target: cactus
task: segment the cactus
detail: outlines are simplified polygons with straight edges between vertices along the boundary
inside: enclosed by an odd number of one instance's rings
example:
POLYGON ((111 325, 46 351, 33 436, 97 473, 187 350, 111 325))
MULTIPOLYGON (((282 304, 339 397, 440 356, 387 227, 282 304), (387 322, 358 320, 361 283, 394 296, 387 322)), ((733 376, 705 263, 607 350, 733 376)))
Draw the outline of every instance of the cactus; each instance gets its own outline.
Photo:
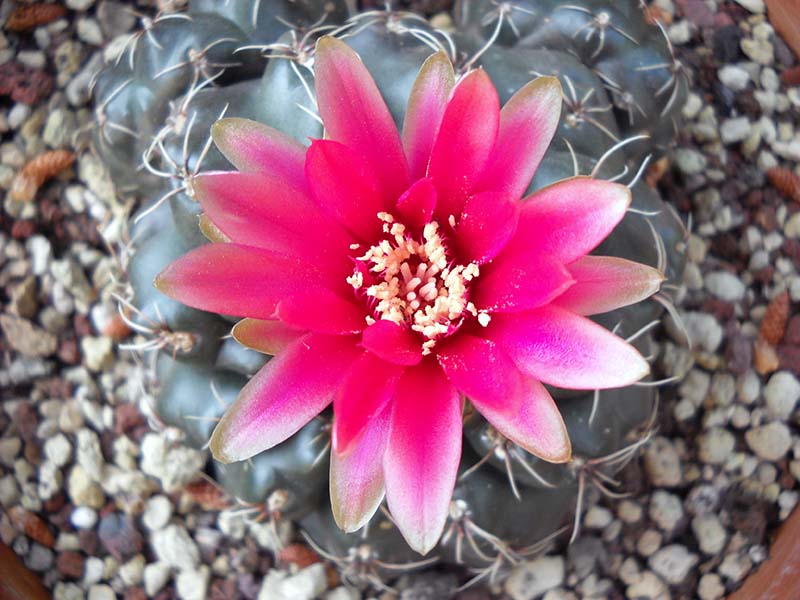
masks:
MULTIPOLYGON (((646 24, 638 1, 583 0, 573 5, 553 0, 462 0, 453 11, 452 27, 443 32, 419 15, 388 10, 357 13, 342 1, 233 0, 224 3, 195 0, 186 13, 162 14, 144 22, 144 28, 97 78, 94 143, 121 194, 142 199, 131 229, 127 266, 128 285, 121 298, 121 314, 145 340, 129 346, 149 353, 156 421, 182 430, 185 443, 200 448, 208 443, 217 422, 251 376, 267 362, 269 355, 246 348, 228 335, 236 319, 191 308, 157 291, 152 281, 168 264, 207 242, 227 239, 197 204, 197 174, 231 167, 211 139, 212 124, 227 116, 261 122, 302 143, 324 137, 315 99, 315 44, 322 35, 338 37, 359 54, 376 83, 397 126, 402 125, 411 88, 424 61, 436 51, 447 55, 460 75, 482 66, 504 103, 535 75, 555 75, 563 88, 563 106, 555 137, 525 194, 577 174, 628 182, 633 198, 631 208, 596 253, 637 261, 661 269, 669 283, 678 281, 682 268, 682 223, 640 176, 650 157, 663 154, 671 142, 685 91, 685 75, 662 30, 646 24)), ((613 476, 646 440, 648 420, 655 410, 656 388, 648 384, 585 392, 551 388, 572 443, 572 459, 561 465, 539 459, 498 432, 479 412, 468 408, 465 414, 462 463, 440 542, 423 561, 408 545, 387 511, 379 510, 365 528, 346 534, 334 523, 328 491, 331 410, 321 413, 286 441, 244 462, 210 464, 215 479, 236 501, 261 507, 261 515, 296 520, 311 544, 339 566, 346 581, 381 585, 395 574, 440 560, 472 568, 475 580, 497 577, 507 566, 541 549, 540 542, 567 529, 577 535, 581 510, 593 490, 613 497, 618 491, 613 476)), ((645 357, 653 350, 650 329, 670 300, 664 291, 652 302, 641 302, 591 318, 633 342, 645 357)))

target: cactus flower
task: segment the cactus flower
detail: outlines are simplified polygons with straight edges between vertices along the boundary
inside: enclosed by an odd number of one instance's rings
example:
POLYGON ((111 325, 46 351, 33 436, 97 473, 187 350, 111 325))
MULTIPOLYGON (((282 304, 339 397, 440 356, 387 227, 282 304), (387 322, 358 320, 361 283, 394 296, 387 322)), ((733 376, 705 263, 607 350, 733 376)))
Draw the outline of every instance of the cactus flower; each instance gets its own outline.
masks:
POLYGON ((222 119, 212 131, 217 146, 239 171, 206 173, 195 178, 194 190, 214 233, 215 242, 199 247, 168 266, 156 279, 157 287, 171 297, 198 309, 242 317, 232 334, 242 344, 274 356, 243 388, 214 431, 209 445, 216 459, 225 462, 244 460, 287 439, 333 403, 330 493, 335 520, 346 532, 362 528, 385 498, 398 528, 412 548, 425 554, 437 543, 444 526, 461 456, 463 404, 467 400, 504 436, 545 461, 566 462, 571 458, 571 444, 558 408, 543 384, 585 390, 625 386, 648 374, 648 363, 631 345, 586 317, 645 299, 657 289, 663 275, 651 267, 617 258, 588 255, 624 217, 632 196, 624 185, 576 176, 522 197, 557 128, 562 92, 556 78, 540 77, 521 88, 501 110, 496 90, 484 70, 473 69, 457 80, 448 57, 435 53, 423 65, 412 88, 402 129, 398 130, 375 83, 356 53, 342 42, 328 37, 319 40, 315 57, 316 96, 326 136, 306 146, 265 125, 239 119, 222 119))

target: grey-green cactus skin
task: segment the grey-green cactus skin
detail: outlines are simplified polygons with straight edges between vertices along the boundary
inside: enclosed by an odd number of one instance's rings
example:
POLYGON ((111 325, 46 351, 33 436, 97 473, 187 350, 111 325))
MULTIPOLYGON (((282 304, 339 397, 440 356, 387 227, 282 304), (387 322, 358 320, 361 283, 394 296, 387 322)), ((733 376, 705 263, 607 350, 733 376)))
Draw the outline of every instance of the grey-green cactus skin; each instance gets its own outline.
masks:
MULTIPOLYGON (((479 66, 489 72, 503 102, 535 75, 558 75, 565 93, 560 128, 528 191, 578 173, 631 183, 633 209, 597 251, 661 267, 672 284, 681 277, 683 229, 679 218, 638 175, 646 156, 663 154, 672 141, 685 92, 684 74, 661 30, 646 24, 638 2, 527 0, 504 3, 487 0, 462 0, 453 9, 453 31, 439 31, 417 14, 388 12, 355 13, 344 0, 193 0, 188 12, 156 18, 97 79, 95 144, 121 194, 143 199, 130 231, 132 253, 128 266, 130 316, 162 342, 152 365, 156 415, 163 424, 181 429, 188 445, 204 447, 217 420, 247 381, 270 357, 245 349, 227 336, 234 319, 191 309, 160 294, 152 285, 153 277, 171 261, 207 240, 198 227, 200 209, 192 194, 192 177, 200 171, 232 168, 210 142, 210 126, 221 116, 245 117, 265 123, 304 143, 324 135, 314 106, 313 43, 321 34, 335 34, 357 50, 376 81, 398 125, 402 124, 407 98, 419 67, 433 51, 443 49, 459 70, 479 66), (648 137, 622 144, 623 140, 639 135, 648 137)), ((465 412, 464 457, 444 537, 429 558, 467 566, 479 577, 493 577, 504 567, 538 550, 537 542, 580 521, 580 507, 592 489, 614 492, 608 478, 630 458, 655 405, 655 388, 634 386, 600 393, 553 390, 573 441, 574 459, 566 465, 547 465, 503 438, 472 410, 465 412)), ((310 540, 338 564, 349 581, 377 583, 397 573, 399 564, 411 569, 427 565, 407 547, 383 510, 361 533, 345 534, 332 521, 327 490, 329 414, 320 416, 285 443, 246 462, 232 465, 210 464, 209 471, 234 500, 298 520, 310 540)), ((597 317, 598 322, 626 337, 639 333, 661 315, 660 303, 647 302, 597 317)), ((646 354, 651 339, 646 331, 636 341, 646 354)))

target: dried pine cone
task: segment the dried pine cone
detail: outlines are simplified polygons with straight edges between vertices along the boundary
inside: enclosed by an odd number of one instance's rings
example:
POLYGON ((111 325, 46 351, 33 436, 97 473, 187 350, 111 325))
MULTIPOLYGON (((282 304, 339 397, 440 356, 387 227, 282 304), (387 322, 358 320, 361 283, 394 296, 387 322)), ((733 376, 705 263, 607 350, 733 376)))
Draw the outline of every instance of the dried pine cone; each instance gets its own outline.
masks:
POLYGON ((776 296, 770 303, 767 308, 760 327, 759 336, 773 346, 777 346, 783 338, 788 320, 790 311, 790 300, 788 291, 784 291, 776 296))
POLYGON ((33 200, 38 190, 46 181, 62 172, 74 162, 75 156, 70 150, 55 150, 42 153, 27 163, 17 175, 12 183, 11 194, 13 200, 20 202, 27 202, 33 200))
POLYGON ((796 202, 800 203, 800 177, 792 171, 788 169, 780 167, 773 167, 767 171, 767 175, 770 182, 774 187, 784 195, 796 202))

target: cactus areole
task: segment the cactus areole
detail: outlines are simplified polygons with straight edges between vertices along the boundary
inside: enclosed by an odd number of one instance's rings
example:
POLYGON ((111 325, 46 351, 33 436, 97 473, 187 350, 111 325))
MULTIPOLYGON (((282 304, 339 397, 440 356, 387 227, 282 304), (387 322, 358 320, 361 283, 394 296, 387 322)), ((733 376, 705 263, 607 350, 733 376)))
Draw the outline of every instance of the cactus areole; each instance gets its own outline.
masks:
POLYGON ((304 145, 266 125, 239 118, 220 119, 212 129, 215 145, 238 170, 207 172, 193 178, 193 191, 210 224, 212 243, 200 246, 171 263, 156 278, 157 289, 190 307, 243 318, 233 328, 233 337, 248 348, 274 355, 246 384, 214 430, 210 444, 215 459, 226 463, 245 460, 290 438, 333 403, 330 495, 335 521, 348 533, 364 527, 385 498, 395 524, 411 548, 424 555, 437 544, 447 521, 462 452, 462 414, 468 402, 504 437, 546 462, 563 463, 571 459, 571 444, 558 407, 543 383, 567 389, 594 390, 629 386, 649 373, 649 365, 632 345, 586 317, 642 301, 657 290, 664 275, 655 268, 618 257, 589 256, 624 217, 632 198, 627 186, 589 177, 566 178, 523 197, 558 127, 563 95, 557 78, 540 76, 519 89, 502 108, 488 72, 476 67, 456 77, 450 59, 442 51, 429 56, 416 76, 400 130, 358 53, 335 37, 322 37, 315 50, 314 85, 325 137, 304 145))

